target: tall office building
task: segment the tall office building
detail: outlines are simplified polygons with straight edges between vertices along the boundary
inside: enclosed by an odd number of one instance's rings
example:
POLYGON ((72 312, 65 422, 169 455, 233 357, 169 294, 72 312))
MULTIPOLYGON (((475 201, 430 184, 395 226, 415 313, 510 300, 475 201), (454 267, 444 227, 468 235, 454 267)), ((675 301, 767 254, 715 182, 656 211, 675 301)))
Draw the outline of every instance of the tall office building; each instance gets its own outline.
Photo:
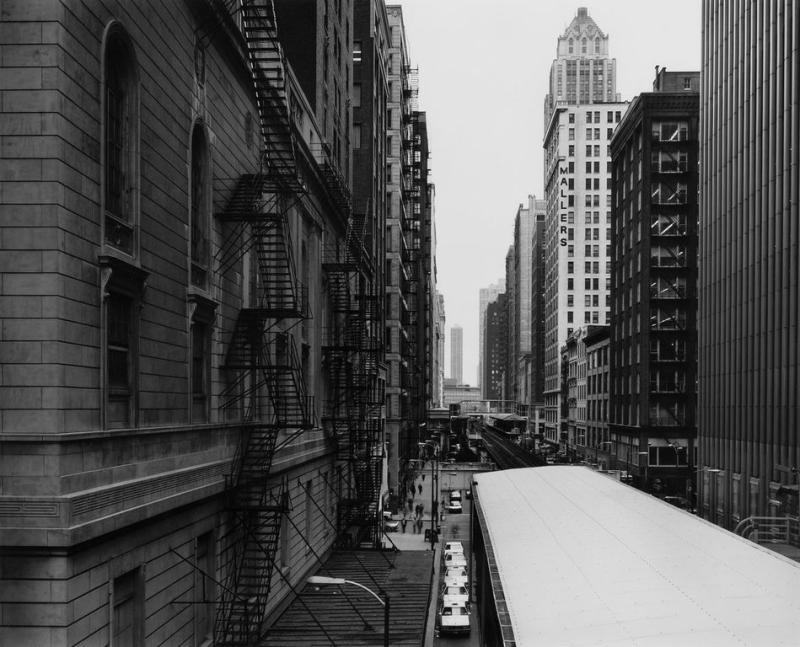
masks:
POLYGON ((561 399, 561 349, 576 326, 608 323, 609 257, 611 208, 610 177, 610 139, 627 106, 616 93, 615 61, 608 56, 608 37, 602 33, 583 7, 577 15, 558 40, 558 55, 551 68, 549 93, 545 101, 545 191, 547 206, 545 242, 544 313, 544 439, 567 449, 562 442, 561 399))
POLYGON ((550 69, 549 87, 550 91, 544 101, 544 127, 548 126, 553 113, 560 104, 575 105, 614 102, 619 100, 616 90, 616 60, 608 57, 609 38, 597 26, 585 7, 580 7, 572 21, 563 34, 558 38, 557 57, 553 62, 550 69))
POLYGON ((525 416, 531 403, 532 365, 532 354, 534 335, 533 306, 533 270, 536 257, 537 227, 540 233, 538 240, 541 241, 541 230, 544 223, 547 202, 529 194, 527 206, 520 205, 515 219, 514 230, 514 309, 508 316, 514 318, 514 335, 510 342, 509 350, 513 364, 514 378, 514 391, 512 398, 517 402, 517 412, 525 416))
POLYGON ((502 400, 506 399, 503 387, 505 368, 507 364, 508 345, 507 326, 507 297, 505 293, 500 293, 495 299, 488 304, 485 315, 486 327, 483 352, 484 356, 484 371, 482 391, 482 398, 488 400, 502 400))
POLYGON ((485 364, 484 349, 484 342, 487 323, 486 320, 486 312, 488 304, 495 300, 499 294, 505 290, 505 283, 504 278, 500 278, 497 282, 479 290, 479 320, 478 324, 479 336, 479 359, 477 380, 482 394, 486 395, 483 379, 484 379, 483 368, 485 364))
POLYGON ((800 460, 800 343, 800 272, 798 239, 800 176, 800 89, 797 75, 800 68, 800 8, 796 2, 704 0, 703 7, 703 61, 701 99, 701 168, 699 324, 699 374, 698 469, 699 507, 704 517, 729 528, 747 516, 798 513, 797 488, 800 460))
MULTIPOLYGON (((610 339, 611 367, 609 442, 619 467, 634 475, 640 487, 648 491, 655 487, 664 494, 692 497, 694 490, 694 451, 696 432, 697 372, 697 264, 699 72, 671 72, 658 70, 652 92, 642 93, 634 99, 612 140, 613 205, 612 296, 610 339)), ((587 444, 587 451, 600 449, 587 444)))
POLYGON ((459 325, 455 325, 451 327, 450 346, 451 355, 450 358, 450 378, 455 380, 457 385, 463 384, 463 328, 459 325))

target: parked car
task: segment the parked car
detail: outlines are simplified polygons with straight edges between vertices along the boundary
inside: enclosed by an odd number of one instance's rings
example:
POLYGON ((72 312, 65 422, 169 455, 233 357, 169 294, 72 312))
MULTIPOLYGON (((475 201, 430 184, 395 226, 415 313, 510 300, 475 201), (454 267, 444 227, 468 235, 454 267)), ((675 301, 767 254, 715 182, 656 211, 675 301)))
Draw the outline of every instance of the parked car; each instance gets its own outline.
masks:
POLYGON ((449 497, 451 502, 454 501, 461 501, 461 494, 460 490, 452 490, 450 493, 449 497))
POLYGON ((463 543, 459 541, 449 541, 445 542, 443 551, 445 554, 452 553, 464 553, 463 543))
POLYGON ((467 586, 468 582, 468 575, 465 567, 450 566, 445 569, 444 580, 444 586, 467 586))
POLYGON ((463 553, 452 553, 444 555, 444 561, 445 567, 462 567, 466 568, 467 564, 466 559, 463 553))
POLYGON ((383 524, 385 532, 397 532, 400 526, 400 522, 393 519, 391 513, 387 511, 383 511, 383 524))
POLYGON ((440 607, 439 618, 439 625, 440 633, 445 634, 470 634, 470 617, 466 606, 462 605, 456 606, 444 606, 440 607))
POLYGON ((445 586, 442 592, 442 604, 445 606, 455 606, 462 605, 467 606, 469 599, 468 591, 466 587, 462 585, 453 585, 449 586, 445 586))
POLYGON ((445 511, 452 513, 461 513, 463 510, 462 505, 460 501, 449 501, 445 506, 445 511))

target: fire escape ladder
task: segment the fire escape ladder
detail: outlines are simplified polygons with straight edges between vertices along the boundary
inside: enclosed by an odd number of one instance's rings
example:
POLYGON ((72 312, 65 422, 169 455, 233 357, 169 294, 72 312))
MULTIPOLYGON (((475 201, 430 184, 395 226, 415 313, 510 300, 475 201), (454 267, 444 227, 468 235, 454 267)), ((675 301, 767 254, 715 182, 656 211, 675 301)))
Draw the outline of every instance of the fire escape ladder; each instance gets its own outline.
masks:
POLYGON ((230 476, 228 508, 231 514, 228 532, 222 541, 221 564, 227 575, 226 584, 221 592, 215 619, 214 644, 218 646, 237 647, 253 645, 260 636, 268 599, 279 539, 282 515, 287 511, 287 491, 284 483, 274 488, 268 488, 267 481, 274 453, 277 428, 272 425, 254 425, 247 430, 234 463, 234 473, 230 476))
POLYGON ((272 357, 272 362, 263 369, 278 423, 281 427, 314 428, 313 409, 311 398, 307 395, 305 383, 294 338, 290 332, 278 332, 276 333, 267 333, 272 357))
POLYGON ((254 86, 258 107, 261 133, 264 143, 263 162, 269 175, 287 190, 301 192, 303 188, 298 178, 295 154, 295 137, 290 118, 284 54, 278 39, 275 11, 272 0, 245 0, 242 9, 242 33, 247 45, 248 59, 252 70, 254 86))
POLYGON ((260 289, 260 300, 259 307, 271 310, 274 316, 305 318, 309 316, 306 288, 298 283, 295 273, 295 265, 291 237, 285 212, 279 212, 268 216, 259 222, 252 224, 255 251, 257 260, 258 282, 260 289))
POLYGON ((326 406, 326 427, 337 442, 337 458, 347 465, 338 516, 339 541, 341 545, 379 544, 380 532, 379 507, 383 433, 380 402, 375 401, 380 392, 377 355, 379 351, 372 328, 378 320, 377 305, 367 298, 370 270, 364 246, 365 218, 350 216, 343 246, 329 254, 323 266, 328 280, 332 319, 323 349, 329 383, 329 397, 326 406))

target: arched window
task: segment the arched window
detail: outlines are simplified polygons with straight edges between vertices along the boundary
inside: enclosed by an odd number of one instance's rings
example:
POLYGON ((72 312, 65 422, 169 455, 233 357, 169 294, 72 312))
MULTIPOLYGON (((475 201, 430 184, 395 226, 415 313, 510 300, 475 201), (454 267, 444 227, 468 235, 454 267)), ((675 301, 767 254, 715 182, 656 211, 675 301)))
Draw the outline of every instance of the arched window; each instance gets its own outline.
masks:
POLYGON ((191 238, 191 281, 193 285, 203 288, 207 287, 209 247, 208 243, 209 203, 209 166, 207 142, 202 124, 198 122, 194 127, 192 134, 191 149, 191 185, 190 204, 191 238))
POLYGON ((574 42, 572 38, 570 38, 568 42, 568 53, 570 54, 574 53, 574 42))
POLYGON ((584 54, 588 53, 587 52, 587 40, 586 38, 582 38, 581 43, 581 52, 584 54))
POLYGON ((594 46, 594 50, 596 54, 600 54, 601 53, 600 44, 600 38, 596 36, 594 46))
POLYGON ((104 123, 103 127, 104 163, 104 242, 131 256, 136 256, 136 239, 138 167, 138 88, 137 71, 133 47, 126 33, 117 25, 111 25, 106 40, 104 58, 104 123))

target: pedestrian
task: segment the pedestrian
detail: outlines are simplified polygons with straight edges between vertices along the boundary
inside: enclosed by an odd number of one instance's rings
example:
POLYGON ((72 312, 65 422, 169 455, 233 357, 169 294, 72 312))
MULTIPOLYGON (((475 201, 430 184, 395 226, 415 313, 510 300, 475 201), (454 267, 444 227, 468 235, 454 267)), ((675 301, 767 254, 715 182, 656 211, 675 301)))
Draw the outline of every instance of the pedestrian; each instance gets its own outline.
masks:
POLYGON ((409 511, 411 511, 413 503, 413 499, 411 498, 410 498, 407 500, 409 511))
POLYGON ((418 487, 418 491, 421 496, 422 493, 422 488, 423 490, 422 484, 419 484, 418 487))
POLYGON ((422 532, 423 522, 421 518, 417 520, 418 532, 420 535, 422 532))
POLYGON ((405 533, 406 531, 407 522, 408 520, 405 514, 404 515, 401 521, 402 533, 405 533))

